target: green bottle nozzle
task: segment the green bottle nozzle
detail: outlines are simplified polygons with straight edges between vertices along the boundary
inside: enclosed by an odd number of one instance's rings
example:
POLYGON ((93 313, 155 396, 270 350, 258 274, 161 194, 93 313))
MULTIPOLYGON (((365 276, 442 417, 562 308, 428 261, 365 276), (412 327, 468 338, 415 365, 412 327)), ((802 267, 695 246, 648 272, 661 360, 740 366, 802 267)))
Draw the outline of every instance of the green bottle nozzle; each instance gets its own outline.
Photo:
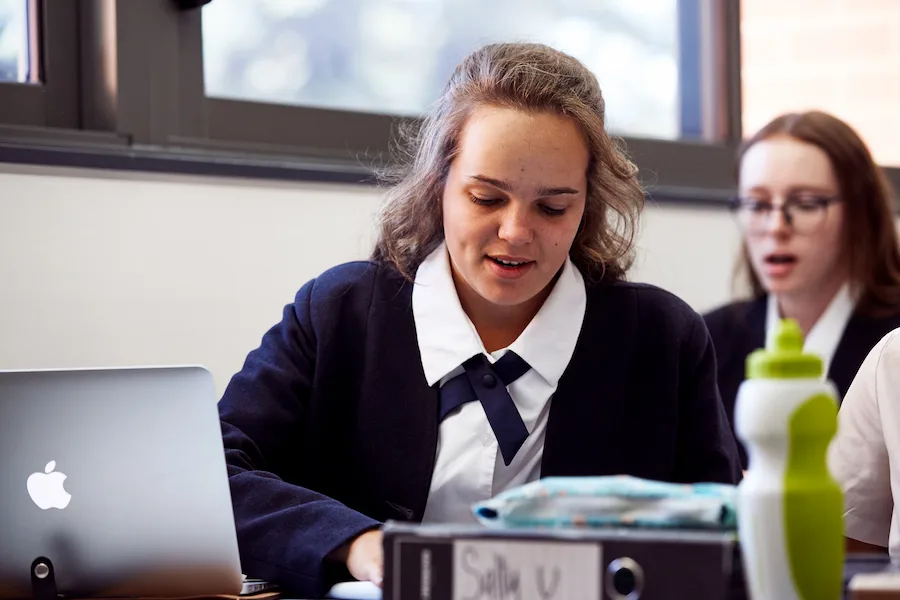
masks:
POLYGON ((803 352, 804 335, 795 319, 782 319, 775 328, 767 332, 766 348, 756 350, 749 355, 746 362, 746 375, 748 379, 775 379, 820 378, 823 372, 823 363, 820 357, 814 354, 803 352))

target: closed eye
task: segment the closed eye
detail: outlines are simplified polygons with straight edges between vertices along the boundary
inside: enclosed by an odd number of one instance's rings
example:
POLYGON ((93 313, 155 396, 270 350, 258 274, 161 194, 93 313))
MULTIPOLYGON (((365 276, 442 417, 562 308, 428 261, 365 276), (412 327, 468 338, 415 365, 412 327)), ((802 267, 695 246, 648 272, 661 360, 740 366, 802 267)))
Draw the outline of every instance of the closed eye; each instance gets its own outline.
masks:
POLYGON ((500 202, 501 200, 497 198, 490 198, 477 196, 473 194, 469 194, 471 200, 476 204, 483 206, 493 206, 500 202))
POLYGON ((541 204, 541 208, 543 212, 550 216, 562 216, 565 212, 565 208, 556 208, 541 204))

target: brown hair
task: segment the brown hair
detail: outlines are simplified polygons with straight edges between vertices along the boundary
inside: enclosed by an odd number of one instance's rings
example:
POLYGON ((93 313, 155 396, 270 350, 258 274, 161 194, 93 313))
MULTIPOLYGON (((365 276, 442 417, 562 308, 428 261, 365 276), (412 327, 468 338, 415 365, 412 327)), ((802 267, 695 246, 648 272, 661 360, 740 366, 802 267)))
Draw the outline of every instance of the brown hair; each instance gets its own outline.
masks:
POLYGON ((595 76, 576 59, 543 44, 490 44, 472 53, 457 66, 438 101, 417 129, 404 132, 400 166, 385 178, 393 186, 388 190, 379 217, 380 234, 373 255, 373 260, 391 263, 407 278, 412 279, 419 264, 443 241, 442 196, 450 165, 456 155, 461 132, 468 118, 479 105, 490 105, 532 112, 549 111, 572 118, 580 127, 590 151, 586 205, 581 225, 570 251, 570 257, 587 280, 622 278, 632 262, 635 227, 644 202, 643 191, 636 178, 637 168, 623 154, 605 130, 605 103, 595 76))
MULTIPOLYGON (((849 125, 835 117, 820 111, 784 114, 772 120, 742 145, 737 158, 737 172, 739 177, 741 160, 748 149, 758 142, 777 135, 786 135, 821 149, 828 157, 839 186, 839 194, 845 206, 842 244, 847 257, 851 276, 859 288, 860 295, 857 310, 871 316, 881 316, 900 312, 900 251, 893 213, 894 191, 882 170, 877 166, 864 142, 849 125)), ((758 297, 766 292, 751 266, 744 246, 738 272, 745 271, 752 294, 758 297)))

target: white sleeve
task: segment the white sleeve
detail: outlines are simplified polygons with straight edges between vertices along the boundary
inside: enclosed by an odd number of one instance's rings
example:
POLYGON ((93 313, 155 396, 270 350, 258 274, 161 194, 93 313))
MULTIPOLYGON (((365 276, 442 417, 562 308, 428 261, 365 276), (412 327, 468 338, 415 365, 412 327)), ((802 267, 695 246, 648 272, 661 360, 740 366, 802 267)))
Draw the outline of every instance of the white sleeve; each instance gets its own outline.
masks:
POLYGON ((843 489, 845 505, 844 523, 846 536, 859 541, 888 548, 891 531, 894 506, 891 488, 900 489, 900 330, 895 330, 884 337, 870 352, 861 366, 844 399, 838 414, 838 432, 829 450, 829 468, 843 489))

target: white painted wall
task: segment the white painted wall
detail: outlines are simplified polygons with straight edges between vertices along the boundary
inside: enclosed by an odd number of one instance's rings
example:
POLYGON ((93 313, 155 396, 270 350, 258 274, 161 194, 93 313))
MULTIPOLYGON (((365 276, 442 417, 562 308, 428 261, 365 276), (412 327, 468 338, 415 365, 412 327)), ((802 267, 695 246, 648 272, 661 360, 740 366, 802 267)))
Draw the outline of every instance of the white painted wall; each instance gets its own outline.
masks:
MULTIPOLYGON (((281 310, 305 281, 331 265, 367 256, 373 240, 373 216, 379 201, 379 192, 368 188, 82 171, 6 165, 0 168, 0 369, 200 363, 212 370, 219 393, 267 328, 280 318, 281 310)), ((639 245, 640 252, 631 279, 651 282, 673 291, 701 312, 729 298, 731 270, 738 241, 737 232, 727 211, 651 206, 645 212, 639 245)))

